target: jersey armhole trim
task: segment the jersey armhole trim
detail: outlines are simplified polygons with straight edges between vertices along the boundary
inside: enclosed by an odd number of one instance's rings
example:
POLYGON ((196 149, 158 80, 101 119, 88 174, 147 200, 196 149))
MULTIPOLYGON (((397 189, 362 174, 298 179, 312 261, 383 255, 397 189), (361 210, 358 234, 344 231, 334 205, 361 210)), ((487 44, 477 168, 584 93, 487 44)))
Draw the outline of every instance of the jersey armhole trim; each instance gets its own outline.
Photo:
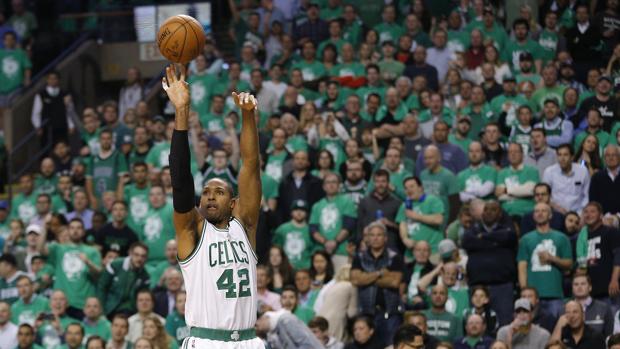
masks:
POLYGON ((178 253, 177 254, 177 259, 180 265, 185 265, 189 263, 192 258, 196 255, 200 248, 204 239, 205 231, 208 223, 205 219, 203 222, 203 226, 199 242, 194 248, 190 255, 184 259, 179 258, 178 253))
POLYGON ((233 216, 233 220, 235 220, 239 225, 242 229, 245 235, 247 243, 248 243, 249 247, 249 248, 252 252, 252 253, 258 265, 258 258, 255 251, 254 252, 254 248, 251 244, 249 240, 249 236, 247 231, 243 224, 241 222, 237 217, 233 216))

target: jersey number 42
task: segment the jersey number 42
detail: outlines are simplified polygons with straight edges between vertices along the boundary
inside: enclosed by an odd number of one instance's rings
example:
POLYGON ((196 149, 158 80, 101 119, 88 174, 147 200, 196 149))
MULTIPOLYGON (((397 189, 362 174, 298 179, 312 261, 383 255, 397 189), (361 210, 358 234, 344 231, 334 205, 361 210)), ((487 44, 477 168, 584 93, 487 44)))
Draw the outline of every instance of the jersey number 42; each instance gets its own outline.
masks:
POLYGON ((247 297, 251 296, 251 291, 249 285, 250 284, 249 277, 249 272, 247 268, 239 269, 237 272, 238 282, 238 286, 235 282, 234 277, 234 270, 231 268, 224 270, 220 277, 218 278, 217 283, 218 290, 224 290, 227 292, 225 294, 226 298, 238 298, 247 297))

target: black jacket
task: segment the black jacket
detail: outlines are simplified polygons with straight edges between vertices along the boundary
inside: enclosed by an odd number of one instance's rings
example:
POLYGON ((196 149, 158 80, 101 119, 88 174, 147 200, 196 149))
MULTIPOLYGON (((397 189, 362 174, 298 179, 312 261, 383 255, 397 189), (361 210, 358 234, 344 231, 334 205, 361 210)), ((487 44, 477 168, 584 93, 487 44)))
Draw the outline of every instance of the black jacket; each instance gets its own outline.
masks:
POLYGON ((292 172, 283 178, 279 186, 278 210, 280 215, 280 222, 284 222, 290 220, 290 209, 293 202, 300 199, 305 200, 309 207, 310 207, 325 196, 325 193, 322 187, 322 182, 318 177, 311 175, 308 170, 303 178, 299 188, 295 185, 295 180, 292 172))
POLYGON ((589 197, 590 201, 596 201, 602 205, 604 213, 612 213, 614 214, 620 212, 620 176, 617 176, 613 181, 610 176, 609 177, 606 167, 593 175, 591 181, 589 191, 589 197))
POLYGON ((477 222, 469 229, 465 233, 462 240, 462 246, 467 252, 469 258, 467 265, 467 273, 470 285, 477 285, 479 284, 490 285, 512 282, 516 279, 516 267, 515 256, 518 243, 517 235, 512 221, 508 215, 504 214, 491 232, 487 232, 481 222, 477 222))

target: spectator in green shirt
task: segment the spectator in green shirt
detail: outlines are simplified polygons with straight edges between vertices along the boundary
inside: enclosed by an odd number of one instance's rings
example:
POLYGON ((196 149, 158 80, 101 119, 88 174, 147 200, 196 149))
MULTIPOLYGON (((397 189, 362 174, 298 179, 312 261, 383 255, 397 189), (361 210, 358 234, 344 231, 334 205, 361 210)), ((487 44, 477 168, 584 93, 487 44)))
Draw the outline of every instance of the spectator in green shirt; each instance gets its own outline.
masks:
POLYGON ((17 270, 17 260, 11 253, 5 253, 0 256, 0 300, 8 303, 9 305, 17 301, 19 294, 16 286, 17 280, 21 275, 27 275, 21 271, 17 270))
POLYGON ((432 335, 440 340, 450 341, 450 342, 463 335, 462 321, 460 317, 451 313, 446 310, 446 304, 448 300, 448 290, 446 286, 442 284, 437 284, 431 290, 431 308, 423 312, 427 319, 428 329, 428 334, 432 335))
POLYGON ((3 82, 0 85, 0 95, 8 95, 23 85, 26 86, 30 84, 31 68, 32 65, 25 51, 17 47, 17 42, 15 33, 13 31, 9 31, 4 34, 3 38, 4 48, 0 48, 0 80, 3 82))
POLYGON ((17 278, 16 283, 20 298, 11 306, 12 319, 10 320, 15 324, 25 324, 34 325, 35 321, 40 314, 50 310, 48 300, 43 296, 34 294, 34 286, 32 281, 28 275, 22 275, 17 278))
POLYGON ((110 338, 111 334, 111 325, 107 318, 102 313, 102 309, 100 301, 95 297, 90 297, 85 301, 84 312, 84 318, 82 322, 86 339, 92 336, 98 336, 102 338, 110 338))
POLYGON ((170 335, 176 340, 179 345, 181 345, 184 339, 189 336, 189 328, 186 324, 185 319, 185 315, 186 293, 183 289, 176 294, 175 301, 175 306, 172 312, 166 317, 165 326, 166 332, 170 335))
POLYGON ((520 59, 520 54, 524 52, 529 52, 533 56, 536 68, 536 71, 541 71, 542 64, 542 60, 544 53, 542 47, 535 41, 529 38, 530 24, 526 19, 520 18, 513 21, 513 31, 515 35, 515 41, 510 40, 506 44, 503 54, 504 61, 512 63, 511 64, 513 71, 518 72, 520 59))
POLYGON ((15 349, 44 349, 39 345, 35 343, 35 330, 32 325, 26 324, 22 324, 18 326, 17 339, 18 344, 15 349))
POLYGON ((108 339, 108 343, 109 347, 114 348, 121 348, 130 349, 133 345, 126 338, 129 328, 129 324, 128 319, 126 314, 118 313, 112 317, 111 331, 111 335, 108 339))
POLYGON ((534 209, 534 220, 536 224, 536 230, 527 234, 521 239, 517 258, 519 283, 522 288, 529 286, 535 287, 541 299, 540 306, 557 319, 561 313, 563 302, 563 273, 570 270, 573 264, 571 243, 565 234, 551 229, 550 223, 552 215, 551 207, 545 203, 537 203, 534 209))
POLYGON ((531 211, 534 205, 533 197, 535 184, 539 182, 539 174, 537 169, 523 163, 524 155, 522 145, 515 143, 510 143, 508 150, 508 156, 509 166, 499 171, 496 182, 495 195, 502 204, 502 208, 511 216, 515 217, 519 220, 525 214, 531 211))
POLYGON ((82 349, 82 342, 85 336, 84 329, 78 321, 74 323, 70 323, 66 328, 64 335, 64 340, 65 344, 61 345, 58 349, 82 349))

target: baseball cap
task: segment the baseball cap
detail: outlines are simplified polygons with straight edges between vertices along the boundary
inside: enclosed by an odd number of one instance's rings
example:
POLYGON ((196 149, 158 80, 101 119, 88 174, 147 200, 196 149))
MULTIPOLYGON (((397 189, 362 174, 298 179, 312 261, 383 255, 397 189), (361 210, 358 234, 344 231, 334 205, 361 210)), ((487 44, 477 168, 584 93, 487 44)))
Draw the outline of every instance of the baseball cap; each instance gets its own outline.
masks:
POLYGON ((302 200, 301 199, 293 201, 292 205, 291 210, 300 209, 307 211, 308 211, 308 205, 305 200, 302 200))
POLYGON ((40 235, 42 234, 42 229, 40 225, 36 224, 31 224, 27 226, 26 231, 25 229, 26 234, 33 233, 40 235))
POLYGON ((438 245, 438 252, 441 258, 443 259, 447 259, 451 257, 453 252, 457 249, 457 247, 455 243, 450 239, 443 239, 438 245))
POLYGON ((548 103, 553 103, 557 106, 559 107, 559 103, 557 99, 552 97, 550 98, 546 98, 544 101, 543 105, 547 104, 548 103))
POLYGON ((0 201, 0 209, 7 210, 8 210, 9 205, 8 202, 9 201, 4 200, 0 201))
POLYGON ((604 80, 608 81, 609 83, 613 83, 611 77, 610 77, 607 75, 602 75, 599 77, 597 82, 600 82, 604 80))
POLYGON ((533 57, 531 53, 529 52, 521 52, 519 56, 519 61, 533 61, 533 57))
POLYGON ((470 117, 467 115, 460 115, 457 120, 458 123, 462 122, 466 122, 470 124, 470 126, 472 122, 470 117))
POLYGON ((316 1, 312 1, 308 4, 308 8, 315 7, 319 8, 320 6, 318 2, 316 1))
POLYGON ((521 309, 531 312, 531 304, 529 300, 525 298, 520 298, 516 300, 514 304, 514 309, 515 311, 521 309))
POLYGON ((154 116, 152 120, 154 123, 157 122, 165 123, 165 121, 164 117, 160 115, 155 115, 157 116, 154 116))
POLYGON ((506 74, 505 76, 504 74, 502 81, 503 83, 508 82, 516 82, 516 77, 514 75, 510 74, 506 74))

